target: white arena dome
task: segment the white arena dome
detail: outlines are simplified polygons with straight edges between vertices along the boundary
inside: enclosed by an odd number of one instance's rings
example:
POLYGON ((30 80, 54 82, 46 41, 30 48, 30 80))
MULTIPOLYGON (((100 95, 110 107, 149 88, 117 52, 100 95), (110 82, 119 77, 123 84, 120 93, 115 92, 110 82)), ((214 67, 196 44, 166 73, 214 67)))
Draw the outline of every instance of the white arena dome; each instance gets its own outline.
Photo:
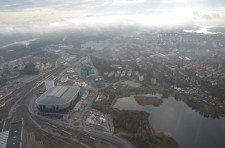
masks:
POLYGON ((80 88, 77 86, 57 86, 52 88, 51 88, 48 90, 38 98, 37 98, 35 102, 37 106, 38 109, 42 111, 50 110, 55 111, 62 110, 67 108, 73 105, 78 96, 79 96, 80 92, 80 88))

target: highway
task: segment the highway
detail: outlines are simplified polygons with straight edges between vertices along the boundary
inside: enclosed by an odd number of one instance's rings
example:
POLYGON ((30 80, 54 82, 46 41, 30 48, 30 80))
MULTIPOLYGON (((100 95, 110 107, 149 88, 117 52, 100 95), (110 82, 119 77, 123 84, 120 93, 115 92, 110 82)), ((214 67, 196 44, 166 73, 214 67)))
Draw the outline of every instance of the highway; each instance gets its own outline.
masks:
POLYGON ((88 135, 104 139, 113 143, 120 146, 122 148, 133 148, 134 146, 129 142, 121 137, 118 136, 110 133, 108 132, 104 132, 91 129, 90 129, 79 127, 77 130, 85 134, 90 134, 88 135))

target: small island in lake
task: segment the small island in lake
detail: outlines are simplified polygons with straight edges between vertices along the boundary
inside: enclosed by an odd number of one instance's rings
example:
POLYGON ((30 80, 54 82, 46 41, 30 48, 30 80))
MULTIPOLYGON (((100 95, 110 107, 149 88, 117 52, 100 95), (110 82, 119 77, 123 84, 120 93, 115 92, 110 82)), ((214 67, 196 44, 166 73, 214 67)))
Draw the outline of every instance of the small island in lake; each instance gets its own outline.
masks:
POLYGON ((134 96, 134 97, 136 101, 139 105, 144 105, 142 106, 147 105, 152 105, 157 106, 161 104, 162 103, 164 102, 160 99, 156 97, 148 96, 134 96))

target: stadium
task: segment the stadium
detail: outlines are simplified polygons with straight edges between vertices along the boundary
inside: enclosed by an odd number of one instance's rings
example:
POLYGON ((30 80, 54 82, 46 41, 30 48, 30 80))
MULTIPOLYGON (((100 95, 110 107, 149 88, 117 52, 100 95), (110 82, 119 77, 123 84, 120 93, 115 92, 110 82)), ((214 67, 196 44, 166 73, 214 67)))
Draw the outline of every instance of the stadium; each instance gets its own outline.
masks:
POLYGON ((35 103, 37 107, 40 111, 58 111, 66 109, 74 104, 76 99, 79 97, 80 93, 80 88, 77 86, 56 86, 49 89, 43 94, 38 98, 36 99, 35 103))

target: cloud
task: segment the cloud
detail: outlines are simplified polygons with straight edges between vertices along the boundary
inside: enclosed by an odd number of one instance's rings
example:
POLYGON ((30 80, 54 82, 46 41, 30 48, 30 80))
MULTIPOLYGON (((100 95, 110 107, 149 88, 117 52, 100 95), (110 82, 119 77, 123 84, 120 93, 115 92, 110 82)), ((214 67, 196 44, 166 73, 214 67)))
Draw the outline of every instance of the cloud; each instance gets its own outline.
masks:
POLYGON ((29 8, 19 11, 1 12, 0 13, 0 18, 1 22, 5 23, 14 24, 24 24, 32 22, 34 22, 39 23, 36 21, 43 22, 49 22, 57 20, 70 18, 74 17, 78 18, 87 16, 91 14, 87 11, 83 10, 73 10, 69 11, 59 10, 51 8, 29 8))
POLYGON ((221 5, 217 6, 216 4, 212 5, 212 1, 208 0, 110 0, 78 0, 74 1, 68 0, 38 0, 40 1, 25 0, 17 1, 11 0, 0 2, 0 26, 1 28, 0 33, 13 32, 40 32, 53 31, 58 29, 95 27, 127 25, 152 26, 163 26, 186 25, 184 24, 192 25, 225 26, 225 5, 223 8, 221 5))
POLYGON ((201 17, 205 19, 211 19, 213 18, 209 15, 205 14, 204 13, 201 17))
POLYGON ((143 3, 147 1, 145 0, 113 0, 113 4, 132 4, 143 3))
POLYGON ((199 16, 199 14, 196 10, 195 12, 193 12, 194 17, 195 16, 199 16))

